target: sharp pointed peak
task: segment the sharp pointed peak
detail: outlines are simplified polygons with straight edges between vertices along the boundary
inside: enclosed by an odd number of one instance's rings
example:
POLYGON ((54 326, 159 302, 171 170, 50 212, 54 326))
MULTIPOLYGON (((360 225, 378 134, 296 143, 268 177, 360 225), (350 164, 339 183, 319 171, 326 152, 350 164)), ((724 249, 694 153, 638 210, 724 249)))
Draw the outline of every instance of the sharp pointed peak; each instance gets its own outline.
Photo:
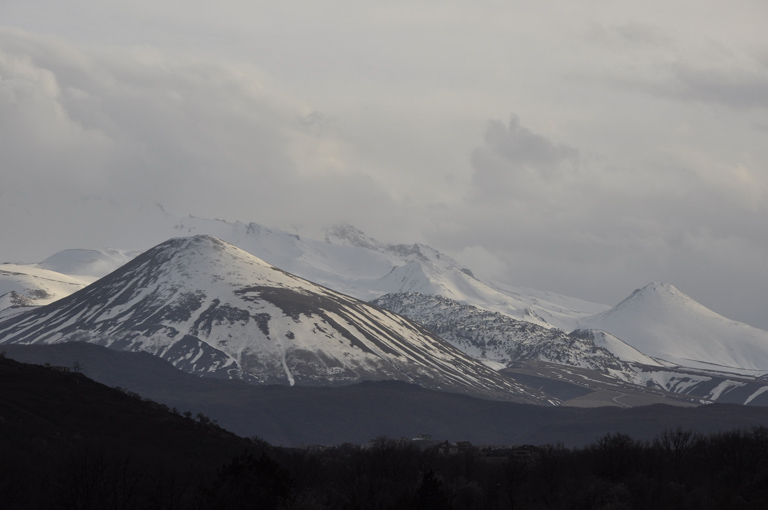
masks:
POLYGON ((688 296, 672 284, 664 282, 651 282, 641 288, 634 290, 627 300, 640 297, 664 296, 673 296, 693 301, 693 299, 688 296))
POLYGON ((234 246, 214 236, 206 234, 198 234, 192 236, 172 238, 157 245, 156 245, 154 249, 176 248, 182 247, 205 246, 218 246, 222 247, 227 246, 235 248, 234 246))
POLYGON ((663 282, 651 282, 639 290, 652 290, 657 291, 661 290, 668 291, 675 291, 679 292, 679 290, 673 285, 669 283, 663 282))

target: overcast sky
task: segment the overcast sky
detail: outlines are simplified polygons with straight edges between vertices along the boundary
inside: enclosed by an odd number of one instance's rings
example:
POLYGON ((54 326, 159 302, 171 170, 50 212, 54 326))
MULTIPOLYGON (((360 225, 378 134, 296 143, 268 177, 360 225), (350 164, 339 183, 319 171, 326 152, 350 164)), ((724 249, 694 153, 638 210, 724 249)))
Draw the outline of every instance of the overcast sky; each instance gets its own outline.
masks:
POLYGON ((768 263, 768 3, 763 0, 597 1, 334 1, 182 0, 86 1, 0 0, 0 259, 34 261, 71 246, 140 248, 146 210, 158 202, 170 213, 311 229, 345 221, 386 242, 424 242, 455 256, 479 274, 612 305, 651 281, 669 282, 718 313, 768 330, 768 263))

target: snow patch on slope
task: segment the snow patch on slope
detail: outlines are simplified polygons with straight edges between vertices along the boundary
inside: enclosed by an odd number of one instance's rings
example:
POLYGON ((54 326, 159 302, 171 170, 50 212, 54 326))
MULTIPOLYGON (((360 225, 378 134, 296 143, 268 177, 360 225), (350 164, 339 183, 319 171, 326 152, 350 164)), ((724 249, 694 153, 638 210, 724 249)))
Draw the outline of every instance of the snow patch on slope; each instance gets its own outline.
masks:
POLYGON ((755 398, 759 397, 762 393, 768 392, 768 386, 764 386, 749 396, 744 403, 746 405, 752 402, 755 398))
POLYGON ((94 280, 86 277, 74 277, 39 268, 34 265, 8 264, 0 264, 0 310, 12 307, 33 306, 39 306, 49 304, 82 288, 94 280))
POLYGON ((582 330, 577 330, 571 333, 575 335, 584 334, 588 334, 596 346, 605 349, 621 360, 634 363, 638 363, 651 366, 665 366, 665 364, 642 353, 611 334, 602 331, 592 330, 586 332, 582 330))
POLYGON ((730 391, 736 388, 740 387, 745 386, 745 383, 732 381, 723 381, 711 391, 707 398, 713 400, 717 400, 721 397, 724 392, 730 391))

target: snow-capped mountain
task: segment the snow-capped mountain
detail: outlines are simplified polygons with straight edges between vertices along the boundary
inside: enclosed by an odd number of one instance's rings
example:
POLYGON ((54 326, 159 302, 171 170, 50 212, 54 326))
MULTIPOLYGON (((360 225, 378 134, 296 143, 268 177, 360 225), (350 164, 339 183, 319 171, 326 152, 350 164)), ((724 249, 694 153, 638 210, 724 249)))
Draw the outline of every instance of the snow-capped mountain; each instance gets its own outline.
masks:
POLYGON ((612 309, 578 321, 580 327, 607 332, 648 356, 659 358, 687 367, 757 375, 768 373, 768 332, 723 317, 701 305, 673 286, 661 283, 652 283, 636 291, 612 309))
MULTIPOLYGON (((605 310, 610 307, 564 296, 479 280, 472 272, 450 257, 424 244, 384 244, 349 225, 334 226, 321 233, 322 240, 259 225, 191 217, 177 218, 158 207, 153 225, 153 236, 166 231, 165 239, 182 235, 211 235, 230 243, 282 269, 345 294, 367 301, 387 293, 414 292, 439 295, 548 327, 569 330, 575 328, 578 320, 605 310)), ((39 267, 60 272, 68 276, 102 276, 139 253, 122 250, 64 250, 39 263, 39 267)))
POLYGON ((226 241, 282 269, 345 294, 367 301, 388 293, 415 292, 440 295, 464 303, 495 311, 544 326, 569 330, 575 328, 579 319, 607 310, 607 306, 556 294, 509 286, 494 282, 482 282, 471 271, 452 258, 428 246, 421 244, 384 244, 349 225, 339 225, 326 229, 322 240, 250 223, 230 222, 189 217, 176 219, 172 230, 178 235, 209 234, 226 241))
POLYGON ((232 245, 207 235, 169 240, 144 253, 101 280, 57 302, 0 321, 0 343, 55 343, 69 341, 86 341, 121 350, 142 351, 157 355, 183 370, 205 376, 242 379, 256 383, 316 385, 337 385, 369 380, 395 379, 416 383, 425 387, 520 401, 551 403, 542 394, 508 379, 483 365, 424 329, 399 316, 289 274, 232 245))
POLYGON ((563 382, 568 381, 596 392, 613 391, 665 397, 676 395, 695 401, 766 405, 768 386, 761 379, 713 370, 693 370, 679 367, 673 363, 650 357, 605 331, 581 329, 568 333, 513 319, 502 314, 459 303, 439 296, 408 293, 383 295, 372 303, 414 320, 465 352, 499 369, 522 369, 539 377, 563 382))
MULTIPOLYGON (((286 271, 342 293, 367 301, 384 295, 410 292, 444 297, 462 305, 472 306, 552 330, 552 338, 563 338, 557 330, 570 331, 581 328, 572 353, 560 353, 561 359, 572 359, 577 366, 585 361, 581 342, 593 343, 623 362, 652 366, 656 363, 736 373, 753 376, 768 372, 764 345, 768 333, 721 317, 698 304, 672 287, 656 284, 641 290, 614 308, 546 292, 513 287, 496 282, 480 280, 453 258, 422 244, 385 244, 348 225, 335 226, 322 232, 318 241, 303 232, 291 233, 258 225, 190 217, 179 218, 163 212, 156 222, 157 231, 167 230, 170 235, 212 234, 286 271), (672 299, 674 292, 660 292, 665 288, 674 289, 678 294, 672 299)), ((47 273, 63 281, 89 282, 128 259, 135 253, 116 250, 64 250, 37 265, 15 267, 56 270, 66 274, 47 273)), ((20 270, 13 270, 0 285, 0 317, 17 313, 19 304, 45 304, 79 288, 75 285, 62 285, 54 292, 47 288, 38 294, 35 286, 19 281, 20 270)))

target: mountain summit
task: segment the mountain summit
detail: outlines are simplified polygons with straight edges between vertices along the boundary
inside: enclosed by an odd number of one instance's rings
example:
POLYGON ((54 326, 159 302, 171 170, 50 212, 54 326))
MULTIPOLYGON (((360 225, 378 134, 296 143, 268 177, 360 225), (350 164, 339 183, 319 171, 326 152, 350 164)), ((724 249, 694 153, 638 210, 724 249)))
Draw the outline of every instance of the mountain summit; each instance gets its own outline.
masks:
POLYGON ((173 363, 176 367, 199 375, 240 379, 253 383, 319 385, 349 384, 365 380, 403 380, 427 387, 497 398, 546 403, 538 392, 512 382, 406 319, 285 272, 219 239, 203 235, 169 240, 145 252, 121 268, 80 291, 50 305, 0 321, 0 343, 55 343, 69 341, 86 341, 121 350, 149 352, 173 363))
MULTIPOLYGON (((289 232, 252 223, 231 222, 192 217, 180 218, 164 213, 154 219, 157 224, 157 235, 164 231, 163 238, 204 234, 224 240, 283 270, 366 302, 388 293, 416 292, 439 295, 459 302, 502 313, 517 319, 566 330, 574 330, 579 319, 607 310, 607 306, 551 293, 511 286, 498 281, 487 280, 444 253, 424 244, 394 244, 382 243, 350 225, 337 225, 324 230, 324 240, 313 239, 313 232, 289 232)), ((63 250, 36 266, 61 272, 68 276, 87 277, 101 277, 139 253, 122 250, 63 250)), ((0 295, 21 287, 27 289, 27 275, 17 276, 18 268, 9 268, 10 275, 0 283, 0 295)), ((18 299, 2 300, 0 296, 0 315, 3 308, 14 306, 18 299)), ((31 304, 48 304, 35 300, 31 304)), ((58 298, 68 293, 57 293, 58 298)), ((20 311, 16 309, 5 314, 20 311)))
POLYGON ((580 327, 605 331, 617 337, 646 355, 667 360, 686 367, 720 370, 739 370, 768 372, 768 332, 723 317, 703 306, 670 284, 662 283, 651 283, 633 293, 612 309, 580 321, 580 327))

